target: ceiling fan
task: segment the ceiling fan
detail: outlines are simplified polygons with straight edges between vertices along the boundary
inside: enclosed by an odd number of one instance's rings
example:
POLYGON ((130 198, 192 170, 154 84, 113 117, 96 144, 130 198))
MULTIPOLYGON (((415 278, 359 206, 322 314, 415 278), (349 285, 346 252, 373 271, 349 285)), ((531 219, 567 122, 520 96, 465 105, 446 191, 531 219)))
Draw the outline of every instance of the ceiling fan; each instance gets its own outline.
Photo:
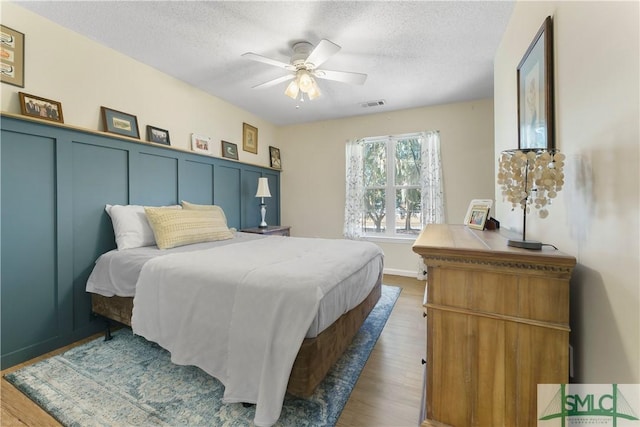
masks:
POLYGON ((311 101, 321 95, 320 90, 314 78, 337 81, 345 83, 362 85, 366 80, 366 74, 352 72, 327 70, 318 68, 342 48, 338 45, 326 39, 322 39, 315 48, 311 43, 305 41, 295 43, 292 48, 293 52, 289 63, 283 62, 250 52, 244 53, 242 56, 252 60, 275 66, 286 70, 291 73, 252 87, 254 88, 267 88, 292 79, 284 93, 295 100, 299 93, 306 93, 311 101))

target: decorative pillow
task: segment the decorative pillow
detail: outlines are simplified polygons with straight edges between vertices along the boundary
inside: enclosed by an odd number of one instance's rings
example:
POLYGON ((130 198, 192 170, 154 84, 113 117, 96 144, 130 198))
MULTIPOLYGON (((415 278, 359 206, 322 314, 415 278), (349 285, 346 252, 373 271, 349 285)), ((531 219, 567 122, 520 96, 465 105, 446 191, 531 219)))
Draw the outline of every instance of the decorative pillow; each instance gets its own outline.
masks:
MULTIPOLYGON (((111 205, 107 204, 105 210, 110 217, 112 222, 116 242, 118 250, 147 246, 151 246, 155 244, 155 238, 146 216, 144 206, 136 205, 111 205)), ((180 205, 164 206, 163 209, 181 209, 180 205)))
POLYGON ((223 211, 218 206, 218 209, 189 209, 173 210, 157 208, 145 208, 146 215, 154 234, 157 246, 161 249, 166 249, 191 244, 211 241, 224 240, 233 238, 233 234, 227 227, 223 211))
POLYGON ((181 205, 183 209, 198 210, 215 210, 219 211, 224 219, 225 223, 225 225, 227 224, 226 217, 226 216, 222 208, 216 205, 204 205, 191 203, 186 201, 182 200, 181 205))

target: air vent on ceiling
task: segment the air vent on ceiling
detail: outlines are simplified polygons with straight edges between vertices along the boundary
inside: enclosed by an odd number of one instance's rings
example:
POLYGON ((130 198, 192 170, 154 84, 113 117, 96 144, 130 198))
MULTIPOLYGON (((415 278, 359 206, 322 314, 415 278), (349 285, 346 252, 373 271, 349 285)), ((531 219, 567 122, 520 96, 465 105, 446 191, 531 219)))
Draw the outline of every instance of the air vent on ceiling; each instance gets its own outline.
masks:
POLYGON ((370 101, 362 103, 361 102, 361 107, 365 108, 372 107, 376 107, 383 106, 387 103, 386 102, 385 100, 378 100, 374 101, 370 101))

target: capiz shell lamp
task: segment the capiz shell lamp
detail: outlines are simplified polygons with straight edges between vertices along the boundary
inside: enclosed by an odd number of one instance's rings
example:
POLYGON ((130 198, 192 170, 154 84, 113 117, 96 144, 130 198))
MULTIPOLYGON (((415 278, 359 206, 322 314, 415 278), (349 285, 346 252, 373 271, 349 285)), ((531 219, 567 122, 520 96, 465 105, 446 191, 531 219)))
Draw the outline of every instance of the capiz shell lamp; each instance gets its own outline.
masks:
POLYGON ((268 184, 268 178, 264 177, 260 177, 258 181, 258 186, 257 191, 255 197, 260 197, 261 199, 260 207, 261 215, 261 222, 259 226, 261 228, 266 228, 267 224, 265 220, 266 210, 266 206, 264 202, 264 197, 271 197, 271 196, 268 184))
POLYGON ((526 218, 532 207, 537 210, 540 218, 546 218, 548 214, 548 207, 561 189, 564 183, 563 169, 565 156, 557 150, 549 150, 530 149, 526 150, 507 150, 502 152, 499 160, 498 183, 501 187, 503 198, 512 203, 512 210, 519 206, 523 209, 523 230, 522 239, 508 240, 508 246, 516 247, 534 250, 541 250, 542 246, 541 242, 526 239, 526 218))

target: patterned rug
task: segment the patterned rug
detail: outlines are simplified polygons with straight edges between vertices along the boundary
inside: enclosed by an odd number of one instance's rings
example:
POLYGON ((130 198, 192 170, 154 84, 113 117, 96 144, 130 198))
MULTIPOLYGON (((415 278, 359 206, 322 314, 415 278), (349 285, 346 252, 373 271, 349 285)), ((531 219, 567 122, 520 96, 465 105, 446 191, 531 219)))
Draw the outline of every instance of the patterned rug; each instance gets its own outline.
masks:
MULTIPOLYGON (((105 342, 100 338, 9 374, 4 377, 65 426, 251 426, 256 407, 222 403, 223 385, 197 367, 173 365, 167 351, 141 337, 133 335, 130 329, 120 329, 113 334, 113 340, 105 342)), ((383 285, 381 298, 355 337, 353 342, 310 398, 302 399, 287 394, 278 426, 331 426, 335 424, 393 308, 401 289, 383 285)))

